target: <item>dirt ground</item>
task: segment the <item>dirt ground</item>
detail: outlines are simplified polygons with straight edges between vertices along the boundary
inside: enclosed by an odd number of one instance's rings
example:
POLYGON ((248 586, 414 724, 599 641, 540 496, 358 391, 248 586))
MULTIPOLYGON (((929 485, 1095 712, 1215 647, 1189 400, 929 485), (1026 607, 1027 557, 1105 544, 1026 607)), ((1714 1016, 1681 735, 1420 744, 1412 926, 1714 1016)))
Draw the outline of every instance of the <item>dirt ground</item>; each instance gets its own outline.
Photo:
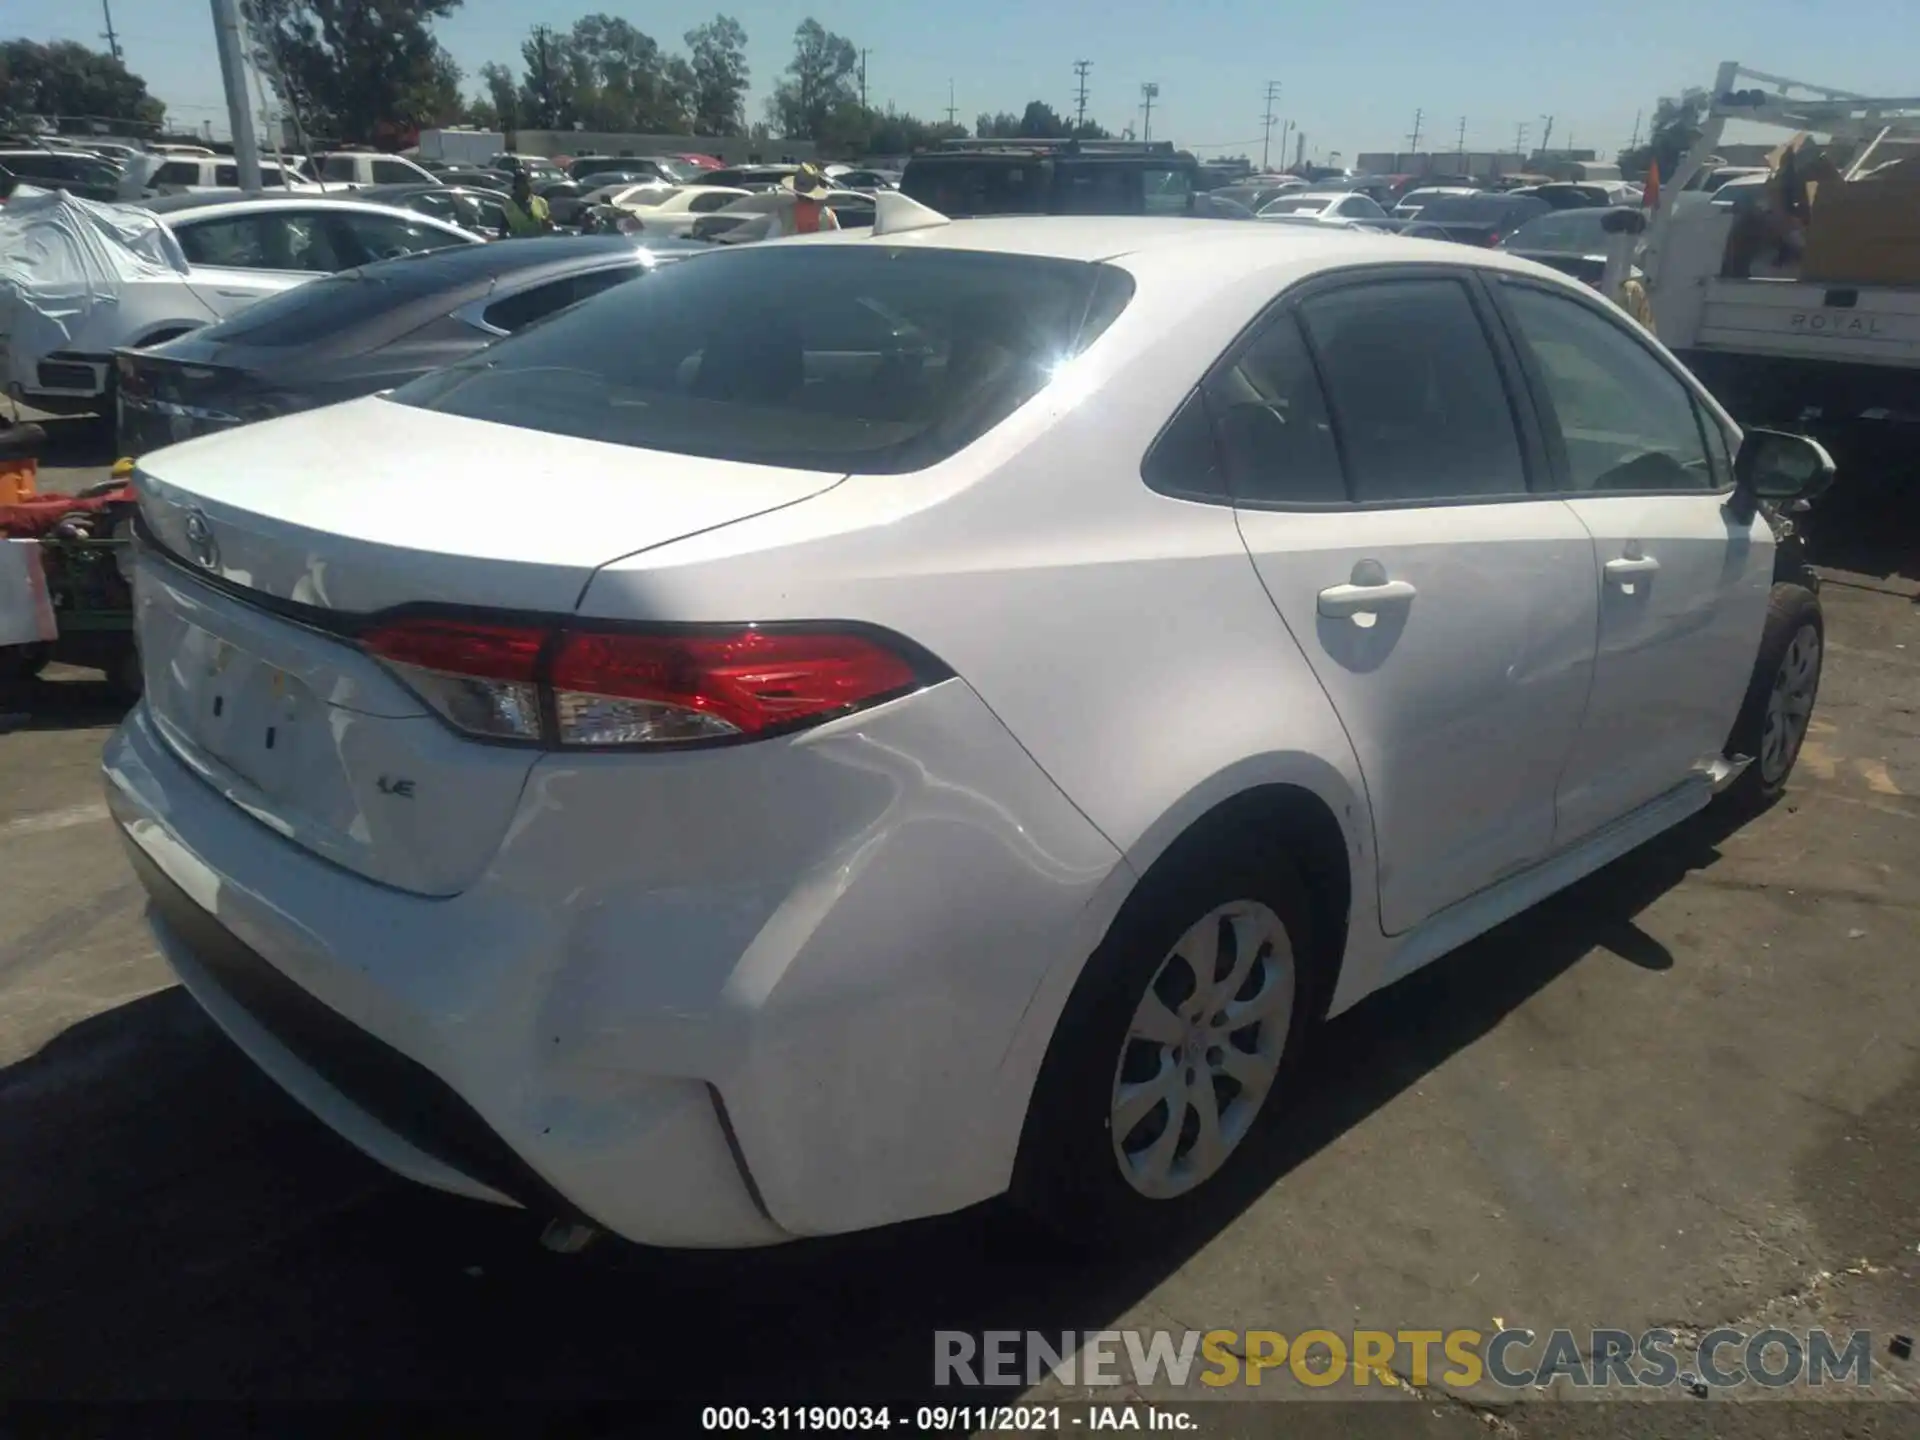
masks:
MULTIPOLYGON (((1048 1250, 994 1207, 872 1235, 738 1256, 663 1254, 603 1245, 571 1258, 538 1249, 533 1218, 436 1195, 387 1176, 281 1096, 172 985, 140 922, 140 898, 100 804, 97 755, 117 716, 96 679, 68 671, 0 698, 0 1027, 0 1402, 54 1398, 289 1401, 409 1399, 537 1418, 540 1433, 694 1432, 702 1405, 974 1399, 931 1390, 933 1330, 1604 1327, 1873 1329, 1876 1402, 1845 1406, 1674 1400, 1653 1413, 1439 1387, 1398 1406, 1308 1403, 1302 1386, 1271 1385, 1255 1404, 1207 1410, 1207 1435, 1459 1435, 1920 1434, 1920 1362, 1895 1359, 1887 1339, 1920 1331, 1920 678, 1920 505, 1883 499, 1814 516, 1831 643, 1815 728, 1788 800, 1742 827, 1705 815, 1361 1006, 1328 1027, 1287 1135, 1216 1229, 1129 1260, 1091 1262, 1048 1250)), ((46 479, 71 488, 110 460, 72 436, 46 479)), ((1051 1380, 1033 1398, 1076 1398, 1051 1380)))

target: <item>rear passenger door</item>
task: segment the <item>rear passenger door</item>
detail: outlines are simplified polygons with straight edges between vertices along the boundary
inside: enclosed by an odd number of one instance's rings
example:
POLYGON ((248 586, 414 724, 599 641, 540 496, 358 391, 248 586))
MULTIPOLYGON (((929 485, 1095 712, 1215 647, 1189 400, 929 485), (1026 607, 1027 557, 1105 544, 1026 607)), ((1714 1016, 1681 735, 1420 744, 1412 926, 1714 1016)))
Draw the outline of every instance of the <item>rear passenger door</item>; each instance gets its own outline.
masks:
POLYGON ((339 255, 320 214, 304 211, 278 209, 193 220, 189 215, 172 226, 184 254, 195 269, 188 282, 207 304, 223 317, 264 296, 274 294, 319 274, 332 273, 353 263, 339 255))
POLYGON ((1375 827, 1382 926, 1397 934, 1546 855, 1553 847, 1555 788, 1584 712, 1595 646, 1596 582, 1591 541, 1567 505, 1533 487, 1545 467, 1537 429, 1512 358, 1484 296, 1470 277, 1439 267, 1365 270, 1296 292, 1206 381, 1202 394, 1242 533, 1267 591, 1347 728, 1362 767, 1375 827))
POLYGON ((1651 346, 1637 326, 1608 306, 1524 279, 1502 277, 1493 286, 1536 393, 1555 484, 1591 536, 1599 574, 1599 641, 1592 696, 1558 799, 1560 839, 1570 842, 1660 796, 1721 755, 1750 678, 1771 587, 1773 539, 1764 519, 1733 517, 1724 504, 1733 486, 1728 438, 1679 372, 1651 346))

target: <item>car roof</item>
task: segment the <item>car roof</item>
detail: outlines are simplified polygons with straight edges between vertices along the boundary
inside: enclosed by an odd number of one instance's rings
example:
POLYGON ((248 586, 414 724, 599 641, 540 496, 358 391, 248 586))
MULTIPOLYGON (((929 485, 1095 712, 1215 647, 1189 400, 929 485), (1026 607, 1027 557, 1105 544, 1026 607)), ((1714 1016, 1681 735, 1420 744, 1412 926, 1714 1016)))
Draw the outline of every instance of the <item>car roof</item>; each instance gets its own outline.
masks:
POLYGON ((428 251, 379 261, 361 268, 360 272, 397 267, 443 275, 449 287, 491 276, 534 274, 550 269, 562 272, 616 263, 626 258, 642 258, 649 253, 667 256, 710 252, 711 247, 696 242, 660 239, 642 243, 620 234, 592 235, 544 235, 504 240, 488 244, 428 251))
POLYGON ((451 193, 468 193, 496 194, 503 193, 486 187, 456 182, 441 181, 408 182, 364 187, 352 192, 356 198, 372 201, 426 194, 451 193))
POLYGON ((164 214, 174 210, 189 209, 196 211, 195 218, 233 213, 268 212, 285 209, 333 209, 347 212, 389 215, 404 213, 408 220, 436 223, 433 218, 412 212, 397 212, 394 207, 368 201, 341 198, 316 193, 281 196, 219 196, 198 205, 168 205, 163 202, 150 203, 142 207, 164 214))
POLYGON ((1516 255, 1447 241, 1410 239, 1399 234, 1329 226, 1250 225, 1205 218, 1166 216, 1003 216, 955 220, 943 225, 876 235, 865 229, 799 236, 767 242, 774 245, 839 244, 965 250, 1093 262, 1125 261, 1129 270, 1163 272, 1192 289, 1217 289, 1257 274, 1285 271, 1289 280, 1328 270, 1390 263, 1439 264, 1503 270, 1552 279, 1558 273, 1516 255))

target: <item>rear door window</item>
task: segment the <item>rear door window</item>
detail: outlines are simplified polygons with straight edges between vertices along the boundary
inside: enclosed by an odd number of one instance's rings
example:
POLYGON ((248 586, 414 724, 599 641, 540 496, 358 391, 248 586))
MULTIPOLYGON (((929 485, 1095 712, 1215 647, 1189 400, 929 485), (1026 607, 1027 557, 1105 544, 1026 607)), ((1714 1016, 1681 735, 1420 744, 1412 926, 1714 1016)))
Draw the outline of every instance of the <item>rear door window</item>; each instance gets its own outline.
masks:
POLYGON ((358 264, 443 248, 462 242, 438 228, 409 222, 400 217, 352 212, 331 215, 341 250, 355 257, 347 263, 358 264))
POLYGON ((200 184, 201 169, 197 162, 176 160, 164 163, 155 172, 150 183, 156 185, 171 185, 192 186, 200 184))
POLYGON ((1464 283, 1450 277, 1357 283, 1308 298, 1299 309, 1325 385, 1333 424, 1345 457, 1355 502, 1410 502, 1525 494, 1526 473, 1512 409, 1490 341, 1464 283))
POLYGON ((1057 366, 1103 331, 1132 295, 1132 280, 1120 269, 1084 262, 949 249, 765 246, 665 266, 641 285, 623 286, 490 349, 482 360, 453 366, 394 391, 393 400, 456 415, 655 450, 844 473, 898 473, 924 467, 964 447, 1047 386, 1057 366))
POLYGON ((354 157, 350 155, 338 154, 324 157, 321 173, 324 180, 347 183, 354 182, 357 178, 357 171, 354 157))
POLYGON ((582 300, 646 273, 646 267, 632 263, 562 278, 509 295, 488 306, 481 315, 485 322, 500 330, 514 332, 582 300))
POLYGON ((1231 496, 1239 502, 1290 504, 1338 504, 1350 499, 1326 401, 1296 318, 1288 312, 1271 321, 1230 366, 1210 379, 1205 391, 1231 496))
POLYGON ((372 163, 372 178, 374 184, 411 183, 419 183, 422 177, 413 167, 402 162, 390 159, 374 159, 372 163))

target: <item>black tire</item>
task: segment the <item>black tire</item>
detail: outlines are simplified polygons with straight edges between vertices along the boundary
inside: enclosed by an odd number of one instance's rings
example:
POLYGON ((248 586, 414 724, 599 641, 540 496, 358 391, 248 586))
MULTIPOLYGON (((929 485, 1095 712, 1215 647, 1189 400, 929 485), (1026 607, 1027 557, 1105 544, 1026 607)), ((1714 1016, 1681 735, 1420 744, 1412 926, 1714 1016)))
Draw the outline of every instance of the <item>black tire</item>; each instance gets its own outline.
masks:
POLYGON ((1311 1029, 1323 1008, 1323 968, 1310 923, 1311 907, 1296 868, 1239 831, 1165 857, 1134 892, 1081 975, 1061 1016, 1035 1088, 1017 1157, 1010 1198, 1054 1236, 1079 1249, 1161 1239, 1195 1221, 1255 1151, 1283 1111, 1311 1029), (1241 900, 1263 904, 1281 921, 1294 957, 1294 997, 1277 1071, 1247 1130, 1219 1170, 1183 1195, 1149 1199, 1123 1175, 1112 1132, 1114 1089, 1134 1013, 1182 937, 1216 908, 1241 900))
POLYGON ((1772 587, 1762 638, 1749 688, 1726 747, 1729 755, 1752 756, 1752 762, 1721 798, 1731 808, 1758 810, 1770 805, 1784 792, 1803 743, 1824 662, 1824 624, 1819 598, 1805 586, 1781 581, 1772 587), (1793 699, 1804 699, 1805 712, 1787 734, 1778 737, 1769 729, 1775 691, 1783 687, 1793 699), (1808 630, 1813 647, 1811 684, 1797 684, 1798 656, 1792 676, 1786 673, 1789 657, 1808 630))

